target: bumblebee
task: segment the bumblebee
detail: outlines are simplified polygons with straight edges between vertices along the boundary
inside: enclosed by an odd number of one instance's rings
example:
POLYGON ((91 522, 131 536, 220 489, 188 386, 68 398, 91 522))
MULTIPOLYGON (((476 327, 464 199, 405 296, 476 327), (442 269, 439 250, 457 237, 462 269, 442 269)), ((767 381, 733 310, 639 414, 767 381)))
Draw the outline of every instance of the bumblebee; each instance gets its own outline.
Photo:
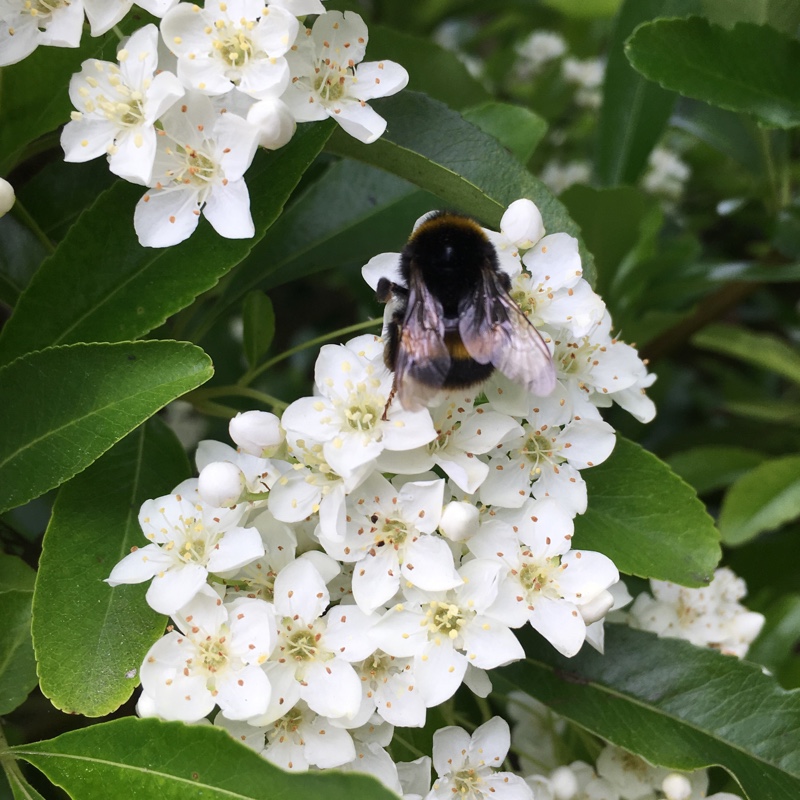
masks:
POLYGON ((550 353, 541 336, 509 294, 510 278, 499 266, 496 250, 478 223, 472 219, 449 211, 438 211, 425 218, 417 227, 402 251, 399 268, 405 285, 396 284, 383 277, 377 285, 377 300, 388 304, 384 358, 387 367, 394 372, 394 384, 382 418, 396 394, 405 409, 417 410, 441 389, 466 389, 482 383, 496 370, 538 395, 548 395, 555 387, 555 371, 550 353))

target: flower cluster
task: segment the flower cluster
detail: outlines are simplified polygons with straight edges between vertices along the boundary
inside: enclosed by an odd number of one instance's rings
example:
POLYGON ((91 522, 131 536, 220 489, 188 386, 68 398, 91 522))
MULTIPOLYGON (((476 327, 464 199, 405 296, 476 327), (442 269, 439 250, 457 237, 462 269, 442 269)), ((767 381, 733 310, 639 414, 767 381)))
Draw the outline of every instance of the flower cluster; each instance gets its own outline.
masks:
MULTIPOLYGON (((60 138, 67 162, 82 162, 106 155, 112 173, 148 189, 135 208, 134 226, 142 246, 165 247, 184 241, 196 229, 201 213, 224 238, 249 238, 255 234, 245 176, 259 145, 272 151, 289 143, 299 122, 333 118, 350 134, 368 144, 382 135, 387 124, 367 102, 402 90, 409 80, 405 69, 392 61, 364 62, 369 33, 361 17, 353 12, 326 12, 320 0, 207 0, 204 7, 174 0, 147 0, 139 4, 161 18, 160 29, 149 23, 121 43, 116 62, 88 59, 70 81, 69 94, 75 109, 60 138), (297 15, 318 15, 310 29, 299 21, 297 15)), ((23 59, 40 43, 72 47, 79 45, 85 8, 94 35, 103 34, 119 22, 131 6, 131 0, 33 3, 21 0, 4 0, 0 5, 0 66, 23 59)))
MULTIPOLYGON (((450 699, 463 683, 481 697, 492 689, 487 671, 525 656, 513 630, 530 624, 564 655, 573 657, 586 641, 602 650, 604 615, 620 601, 618 570, 606 555, 572 548, 574 517, 587 509, 587 494, 582 472, 610 457, 616 437, 598 410, 615 402, 645 422, 655 411, 643 390, 655 380, 632 348, 614 337, 606 307, 583 277, 577 241, 564 233, 546 235, 538 209, 527 199, 511 204, 498 232, 486 231, 511 282, 511 294, 543 336, 556 366, 557 386, 549 397, 535 397, 499 374, 473 392, 460 391, 431 398, 431 406, 405 411, 392 396, 393 374, 384 366, 382 338, 370 335, 322 348, 315 366, 315 395, 292 402, 280 419, 266 412, 250 411, 231 421, 230 434, 237 448, 215 441, 200 442, 196 458, 199 476, 141 507, 140 524, 150 543, 126 556, 112 571, 109 584, 151 582, 147 597, 153 608, 172 617, 170 632, 150 649, 141 671, 140 713, 192 722, 219 708, 215 722, 284 768, 341 767, 371 771, 397 792, 428 794, 424 764, 395 765, 385 751, 394 726, 424 726, 428 709, 450 699)), ((522 781, 495 771, 509 746, 500 719, 468 736, 455 728, 440 732, 434 744, 434 766, 439 777, 428 797, 450 797, 454 786, 469 786, 473 796, 531 797, 522 781)), ((372 287, 384 276, 400 283, 399 254, 381 254, 363 268, 372 287)))
POLYGON ((765 621, 764 615, 749 610, 739 602, 746 594, 745 582, 727 567, 715 570, 714 578, 708 586, 693 589, 662 581, 650 580, 652 596, 644 592, 636 598, 627 615, 630 626, 652 632, 664 637, 685 639, 698 646, 716 649, 725 654, 743 658, 752 642, 758 635, 765 621))

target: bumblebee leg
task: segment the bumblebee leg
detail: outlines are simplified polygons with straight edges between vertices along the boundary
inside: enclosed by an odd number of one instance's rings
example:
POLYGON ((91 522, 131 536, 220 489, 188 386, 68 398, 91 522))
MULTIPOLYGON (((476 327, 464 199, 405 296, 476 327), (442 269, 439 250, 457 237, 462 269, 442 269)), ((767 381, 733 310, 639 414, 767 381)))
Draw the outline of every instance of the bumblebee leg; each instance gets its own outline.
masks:
POLYGON ((396 394, 396 382, 393 382, 392 387, 387 399, 381 418, 382 421, 388 421, 388 410, 396 394))
POLYGON ((408 288, 394 283, 385 277, 380 279, 376 288, 376 298, 379 302, 386 303, 390 301, 393 297, 398 298, 406 298, 408 295, 408 288))

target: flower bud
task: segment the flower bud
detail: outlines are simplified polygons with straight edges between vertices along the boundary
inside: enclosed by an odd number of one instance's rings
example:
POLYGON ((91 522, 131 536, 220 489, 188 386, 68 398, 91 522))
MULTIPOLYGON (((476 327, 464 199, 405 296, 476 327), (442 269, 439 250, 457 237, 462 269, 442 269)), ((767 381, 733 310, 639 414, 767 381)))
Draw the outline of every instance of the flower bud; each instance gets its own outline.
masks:
POLYGON ((577 778, 569 767, 563 766, 554 770, 550 778, 551 786, 555 800, 571 800, 577 793, 579 789, 577 778))
POLYGON ((238 414, 229 422, 229 433, 232 439, 243 452, 266 458, 273 456, 285 439, 285 434, 281 427, 279 418, 272 413, 253 410, 238 414))
POLYGON ((235 506, 241 499, 246 487, 246 478, 239 467, 229 461, 217 461, 209 464, 201 471, 198 480, 198 492, 203 501, 215 507, 228 508, 235 506))
POLYGON ((276 98, 268 98, 254 103, 247 112, 247 121, 256 126, 260 130, 259 145, 269 150, 276 150, 288 143, 291 139, 296 129, 296 122, 287 105, 282 101, 276 98))
POLYGON ((692 793, 692 787, 689 779, 685 776, 678 773, 671 773, 665 777, 662 783, 662 790, 668 800, 688 800, 692 793))
POLYGON ((449 539, 454 542, 463 541, 477 533, 479 512, 475 506, 466 502, 453 501, 447 504, 443 510, 439 526, 439 530, 449 539))
POLYGON ((614 597, 608 590, 604 590, 592 600, 580 606, 579 610, 584 621, 588 625, 594 623, 605 617, 606 613, 614 606, 614 597))
POLYGON ((532 201, 523 198, 512 202, 503 215, 501 222, 501 230, 504 235, 519 248, 524 249, 530 248, 545 235, 545 229, 540 211, 532 201))
POLYGON ((4 179, 0 177, 0 217, 4 216, 13 206, 15 202, 15 195, 14 190, 10 183, 4 179))

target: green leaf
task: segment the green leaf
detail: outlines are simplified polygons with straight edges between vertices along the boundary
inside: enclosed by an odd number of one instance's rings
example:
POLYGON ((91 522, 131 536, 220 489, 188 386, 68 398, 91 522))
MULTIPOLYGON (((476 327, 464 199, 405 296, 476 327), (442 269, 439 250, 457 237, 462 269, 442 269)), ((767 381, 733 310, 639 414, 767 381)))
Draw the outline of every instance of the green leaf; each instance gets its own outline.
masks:
POLYGON ((640 26, 626 44, 626 54, 635 68, 648 78, 667 88, 723 108, 753 115, 765 125, 788 128, 800 125, 800 85, 796 79, 800 63, 800 42, 768 26, 739 23, 731 30, 717 26, 700 17, 684 20, 660 20, 640 26))
POLYGON ((384 25, 370 24, 366 61, 392 60, 401 64, 409 72, 409 87, 415 91, 424 93, 445 103, 452 108, 459 109, 490 99, 490 95, 480 81, 473 77, 455 53, 445 49, 427 37, 423 38, 384 25))
POLYGON ((746 472, 761 464, 768 456, 754 450, 731 445, 696 447, 679 452, 666 460, 672 470, 695 489, 699 495, 726 487, 746 472))
POLYGON ((794 37, 800 24, 800 5, 794 0, 702 0, 703 15, 713 23, 729 27, 740 21, 761 24, 767 24, 794 37))
POLYGON ((355 264, 359 266, 381 251, 399 251, 409 236, 414 220, 437 205, 437 199, 403 180, 374 167, 346 159, 333 164, 317 181, 310 185, 274 224, 245 261, 234 271, 220 296, 201 321, 201 334, 214 320, 238 302, 249 291, 259 286, 266 289, 324 270, 355 264))
POLYGON ((12 754, 32 764, 76 800, 104 800, 116 796, 186 800, 189 796, 195 800, 272 800, 279 798, 325 798, 329 800, 397 800, 396 796, 372 777, 335 771, 296 773, 283 772, 219 728, 147 719, 125 718, 70 732, 47 741, 10 748, 12 754))
POLYGON ((213 372, 210 360, 202 350, 188 343, 167 341, 74 344, 29 354, 0 369, 0 406, 3 410, 3 437, 0 441, 0 510, 6 510, 22 504, 59 485, 88 466, 114 444, 167 403, 208 380, 213 372))
POLYGON ((567 660, 541 639, 525 641, 528 658, 492 673, 493 684, 500 690, 519 689, 543 702, 568 719, 619 746, 638 754, 653 764, 688 771, 719 764, 734 775, 751 800, 794 800, 800 796, 800 693, 784 691, 757 666, 677 639, 658 639, 652 634, 611 624, 606 629, 605 656, 585 647, 578 656, 567 660))
POLYGON ((168 317, 191 303, 198 295, 214 286, 225 273, 247 256, 279 214, 292 191, 329 136, 333 122, 304 126, 286 147, 268 154, 261 151, 247 174, 256 238, 237 240, 221 238, 204 220, 188 240, 174 247, 159 249, 140 247, 132 225, 133 208, 143 189, 120 181, 98 198, 97 202, 80 217, 53 254, 38 271, 0 335, 0 363, 7 362, 23 353, 49 346, 84 341, 119 341, 137 338, 162 324, 168 317))
POLYGON ((581 549, 597 550, 610 557, 622 573, 675 582, 687 586, 701 586, 708 583, 720 558, 719 537, 712 520, 693 490, 656 457, 631 441, 618 436, 615 450, 607 461, 582 473, 588 488, 588 510, 575 518, 575 546, 581 549))
POLYGON ((611 39, 603 89, 603 102, 599 114, 595 155, 595 174, 602 186, 613 186, 624 183, 634 183, 644 170, 650 152, 663 133, 675 101, 675 95, 644 79, 633 70, 625 57, 623 49, 624 43, 639 24, 659 16, 678 16, 698 11, 699 0, 625 0, 615 21, 611 39))
MULTIPOLYGON (((540 209, 547 231, 551 233, 564 231, 580 239, 579 227, 569 218, 563 205, 506 150, 495 140, 440 103, 413 92, 405 91, 375 105, 388 122, 387 132, 376 142, 366 146, 338 130, 330 139, 329 148, 339 154, 374 165, 406 179, 437 196, 450 206, 475 217, 494 229, 498 229, 502 214, 511 202, 524 196, 534 201, 540 209)), ((592 257, 581 241, 584 276, 593 283, 594 269, 592 257)))
POLYGON ((800 425, 800 404, 795 402, 775 401, 760 399, 751 401, 725 401, 722 407, 725 411, 733 415, 769 423, 774 425, 789 426, 795 426, 800 425))
POLYGON ((19 63, 1 69, 2 93, 0 100, 0 175, 5 175, 15 163, 22 149, 40 136, 68 121, 73 107, 69 98, 68 87, 72 74, 80 71, 82 62, 90 57, 115 61, 119 38, 113 31, 97 38, 84 35, 79 48, 40 47, 19 63))
POLYGON ((466 120, 490 135, 511 151, 521 163, 526 164, 531 157, 547 131, 548 125, 545 119, 527 108, 506 103, 491 101, 468 109, 462 112, 466 120))
POLYGON ((6 715, 22 704, 37 683, 36 666, 31 638, 31 605, 36 572, 17 557, 0 553, 0 618, 3 622, 0 626, 0 714, 6 715))
POLYGON ((243 305, 243 345, 245 356, 250 367, 255 366, 269 349, 275 334, 275 315, 271 299, 261 291, 253 291, 246 296, 243 305))
POLYGON ((143 598, 148 584, 111 588, 104 582, 114 565, 135 547, 146 543, 138 523, 138 509, 146 499, 161 496, 192 473, 185 452, 172 431, 156 417, 135 430, 59 491, 44 539, 33 605, 33 635, 42 692, 62 711, 94 717, 111 713, 129 698, 138 683, 138 670, 149 647, 163 634, 166 619, 148 608, 143 598))
POLYGON ((691 338, 692 344, 702 349, 739 359, 760 368, 771 370, 800 385, 800 354, 795 347, 770 334, 760 334, 732 325, 716 324, 705 327, 691 338))
POLYGON ((763 532, 773 530, 800 516, 800 454, 765 462, 740 478, 730 487, 723 500, 719 518, 719 527, 723 542, 729 545, 738 545, 746 542, 763 532))

